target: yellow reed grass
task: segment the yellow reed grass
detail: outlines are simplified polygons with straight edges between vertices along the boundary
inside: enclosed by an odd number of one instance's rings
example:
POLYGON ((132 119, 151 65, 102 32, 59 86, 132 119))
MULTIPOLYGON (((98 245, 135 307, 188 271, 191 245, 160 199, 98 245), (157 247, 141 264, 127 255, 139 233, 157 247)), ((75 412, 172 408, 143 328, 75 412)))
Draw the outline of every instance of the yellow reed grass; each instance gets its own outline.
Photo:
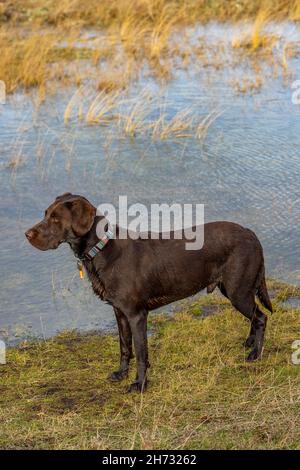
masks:
MULTIPOLYGON (((147 62, 153 76, 164 81, 170 79, 175 62, 172 57, 181 58, 183 62, 190 57, 191 51, 185 56, 184 52, 170 43, 170 38, 177 27, 192 25, 212 19, 222 21, 229 19, 233 21, 241 18, 253 20, 253 29, 248 37, 235 40, 233 45, 243 50, 253 52, 265 50, 270 52, 277 38, 264 33, 264 24, 270 20, 287 18, 299 20, 300 14, 299 2, 295 0, 254 0, 250 2, 230 0, 225 2, 220 0, 203 0, 199 3, 192 0, 108 0, 83 2, 79 0, 47 0, 46 5, 44 0, 18 0, 0 4, 0 22, 1 26, 0 39, 1 54, 0 59, 0 79, 6 81, 8 94, 20 87, 28 88, 35 86, 40 87, 41 97, 45 94, 46 81, 65 79, 65 72, 62 67, 53 67, 59 61, 74 61, 89 60, 94 67, 118 55, 124 70, 128 61, 141 69, 147 62), (75 42, 81 29, 91 27, 101 29, 101 35, 105 38, 104 45, 99 38, 97 48, 77 48, 75 42), (26 32, 29 26, 31 33, 26 32), (66 44, 62 47, 61 40, 66 44)), ((122 81, 110 80, 106 77, 99 80, 98 85, 99 90, 113 91, 124 87, 122 81)), ((80 73, 69 77, 67 82, 81 83, 80 73)))
POLYGON ((120 91, 108 94, 102 91, 98 93, 90 105, 85 117, 86 122, 90 124, 108 124, 113 119, 117 117, 114 113, 116 109, 118 104, 118 100, 121 94, 120 91))

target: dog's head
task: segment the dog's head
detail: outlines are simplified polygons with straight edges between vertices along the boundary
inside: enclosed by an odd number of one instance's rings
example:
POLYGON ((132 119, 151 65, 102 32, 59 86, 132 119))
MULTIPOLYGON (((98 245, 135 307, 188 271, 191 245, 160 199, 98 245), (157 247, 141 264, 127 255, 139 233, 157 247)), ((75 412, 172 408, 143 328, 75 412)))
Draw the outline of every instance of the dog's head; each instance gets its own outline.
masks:
POLYGON ((33 246, 43 251, 51 249, 56 249, 61 243, 70 241, 75 238, 81 237, 88 233, 93 224, 96 213, 96 209, 88 200, 81 196, 68 193, 57 197, 55 201, 46 209, 44 219, 25 232, 26 237, 33 246))

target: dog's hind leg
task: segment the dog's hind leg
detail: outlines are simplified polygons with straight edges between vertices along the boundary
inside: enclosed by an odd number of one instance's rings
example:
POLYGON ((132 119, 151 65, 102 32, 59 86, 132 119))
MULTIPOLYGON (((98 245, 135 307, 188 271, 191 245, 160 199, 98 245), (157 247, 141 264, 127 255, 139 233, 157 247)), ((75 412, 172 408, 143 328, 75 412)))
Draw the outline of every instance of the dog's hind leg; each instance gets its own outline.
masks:
POLYGON ((251 321, 251 327, 249 335, 246 341, 245 345, 252 348, 248 356, 247 360, 251 361, 256 359, 261 356, 265 330, 267 321, 267 317, 259 308, 255 301, 255 296, 257 289, 257 282, 260 271, 261 273, 262 253, 258 246, 256 250, 246 251, 243 246, 238 246, 227 261, 226 266, 222 274, 222 285, 219 286, 221 291, 231 302, 234 307, 247 318, 251 321))
POLYGON ((251 343, 251 348, 253 345, 253 349, 250 352, 247 358, 247 361, 252 361, 260 357, 262 353, 264 338, 266 328, 267 320, 267 316, 261 311, 257 305, 256 306, 251 325, 250 335, 246 342, 247 344, 251 343), (251 334, 253 330, 254 334, 254 340, 251 334))
POLYGON ((218 285, 218 287, 220 291, 222 294, 223 295, 227 298, 229 298, 225 287, 223 283, 221 282, 219 282, 218 285))
MULTIPOLYGON (((254 344, 255 338, 255 328, 252 322, 252 316, 248 314, 243 313, 241 310, 236 307, 243 315, 251 321, 251 325, 249 335, 244 343, 245 347, 251 348, 254 344)), ((229 298, 225 287, 223 283, 219 281, 218 285, 220 292, 227 298, 229 298)), ((239 301, 238 304, 243 311, 248 312, 248 308, 243 305, 240 305, 239 301)))
POLYGON ((267 317, 259 308, 255 301, 254 294, 249 294, 245 296, 241 296, 239 293, 235 296, 231 296, 230 300, 235 308, 247 318, 251 321, 251 326, 250 333, 246 341, 246 346, 253 347, 249 354, 247 358, 248 361, 252 361, 260 357, 262 352, 265 330, 266 329, 267 317))
POLYGON ((120 381, 127 377, 128 375, 129 364, 130 360, 133 356, 132 349, 132 334, 130 326, 128 321, 125 315, 119 309, 115 308, 114 309, 117 321, 119 333, 120 349, 120 366, 118 370, 111 373, 108 378, 112 381, 120 381))
POLYGON ((255 328, 251 320, 251 325, 249 334, 244 344, 246 348, 250 348, 254 345, 255 337, 255 328))

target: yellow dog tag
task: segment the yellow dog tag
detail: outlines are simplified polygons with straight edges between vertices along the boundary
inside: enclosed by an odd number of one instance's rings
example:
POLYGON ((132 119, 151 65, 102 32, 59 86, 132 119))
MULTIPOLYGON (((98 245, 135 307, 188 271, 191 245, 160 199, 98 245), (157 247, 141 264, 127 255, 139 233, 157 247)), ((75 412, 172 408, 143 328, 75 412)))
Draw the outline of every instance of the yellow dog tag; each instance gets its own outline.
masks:
POLYGON ((85 278, 84 277, 84 274, 83 265, 81 261, 78 261, 77 263, 77 267, 79 271, 80 280, 81 279, 85 278))

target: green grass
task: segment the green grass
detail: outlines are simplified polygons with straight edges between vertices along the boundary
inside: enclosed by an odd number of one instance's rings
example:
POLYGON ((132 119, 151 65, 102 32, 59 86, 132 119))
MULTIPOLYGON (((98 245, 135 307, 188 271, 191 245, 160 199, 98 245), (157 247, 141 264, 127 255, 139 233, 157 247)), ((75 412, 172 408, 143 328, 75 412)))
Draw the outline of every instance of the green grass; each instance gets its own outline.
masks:
MULTIPOLYGON (((118 364, 118 340, 116 336, 84 335, 65 333, 45 342, 25 343, 18 348, 9 349, 7 365, 0 367, 0 448, 9 449, 168 449, 231 449, 300 448, 300 366, 291 364, 292 342, 300 337, 300 311, 296 309, 284 309, 275 301, 275 313, 269 317, 263 360, 250 364, 245 362, 246 353, 243 344, 249 329, 247 321, 219 296, 213 294, 202 298, 171 318, 163 315, 151 315, 150 324, 153 334, 150 338, 150 353, 149 390, 143 395, 125 393, 126 387, 134 377, 134 362, 129 380, 119 384, 111 383, 105 378, 118 364), (209 304, 210 314, 214 305, 216 314, 203 318, 209 304)), ((285 286, 274 282, 271 286, 277 300, 285 286)))

